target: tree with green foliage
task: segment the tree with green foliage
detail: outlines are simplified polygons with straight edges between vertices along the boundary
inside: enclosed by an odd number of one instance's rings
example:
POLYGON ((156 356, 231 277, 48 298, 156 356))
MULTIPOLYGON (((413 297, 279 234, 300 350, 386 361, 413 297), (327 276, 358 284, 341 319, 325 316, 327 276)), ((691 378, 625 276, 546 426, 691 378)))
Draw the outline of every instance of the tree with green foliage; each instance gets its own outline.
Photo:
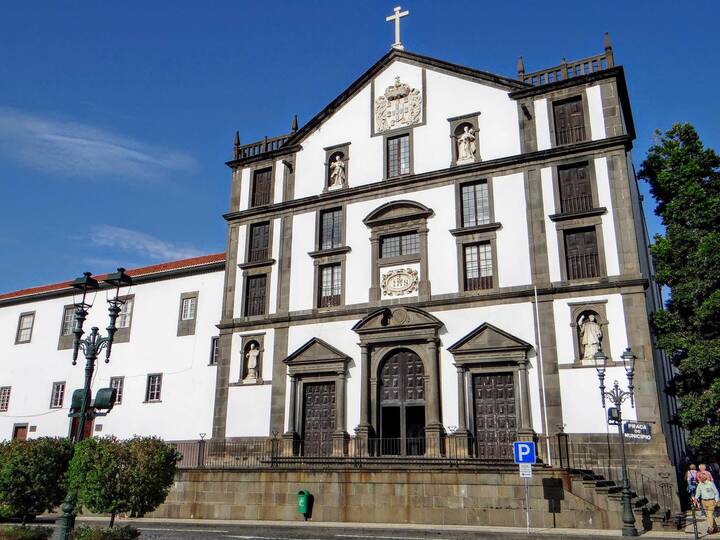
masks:
POLYGON ((656 269, 656 279, 659 284, 670 288, 670 297, 665 309, 654 314, 653 325, 660 348, 670 355, 680 372, 673 381, 669 390, 677 396, 680 405, 679 422, 689 433, 689 443, 701 456, 710 457, 720 455, 720 158, 714 150, 704 146, 695 129, 689 124, 675 124, 668 132, 658 134, 641 167, 639 176, 648 182, 657 204, 655 211, 665 227, 665 235, 657 235, 651 247, 656 269))
POLYGON ((25 441, 14 440, 10 442, 0 443, 0 503, 3 513, 21 517, 24 525, 27 518, 47 511, 51 511, 62 502, 66 492, 65 474, 73 454, 72 444, 66 439, 44 437, 25 441))
POLYGON ((132 517, 141 517, 146 513, 155 509, 164 501, 172 484, 180 456, 174 448, 160 439, 152 437, 138 437, 125 441, 119 441, 114 437, 86 439, 76 445, 75 454, 68 470, 69 489, 77 496, 78 503, 96 513, 107 513, 111 514, 110 527, 113 527, 116 515, 122 513, 127 513, 132 517))

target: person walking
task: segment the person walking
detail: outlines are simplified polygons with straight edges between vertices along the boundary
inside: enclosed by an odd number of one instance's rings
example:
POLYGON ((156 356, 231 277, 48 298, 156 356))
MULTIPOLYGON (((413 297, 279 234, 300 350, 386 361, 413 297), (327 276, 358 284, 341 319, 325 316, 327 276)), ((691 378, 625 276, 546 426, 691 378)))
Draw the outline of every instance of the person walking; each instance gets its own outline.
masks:
POLYGON ((694 464, 690 464, 685 476, 685 480, 687 484, 687 488, 691 499, 695 497, 695 493, 697 485, 697 476, 698 472, 694 464))
POLYGON ((699 472, 703 473, 708 475, 711 482, 715 482, 712 474, 707 468, 706 464, 702 463, 698 465, 699 472))
POLYGON ((708 472, 699 471, 697 475, 698 482, 693 503, 697 505, 698 500, 705 510, 708 528, 707 534, 715 534, 718 530, 714 518, 714 510, 716 505, 720 500, 720 493, 712 480, 708 472))

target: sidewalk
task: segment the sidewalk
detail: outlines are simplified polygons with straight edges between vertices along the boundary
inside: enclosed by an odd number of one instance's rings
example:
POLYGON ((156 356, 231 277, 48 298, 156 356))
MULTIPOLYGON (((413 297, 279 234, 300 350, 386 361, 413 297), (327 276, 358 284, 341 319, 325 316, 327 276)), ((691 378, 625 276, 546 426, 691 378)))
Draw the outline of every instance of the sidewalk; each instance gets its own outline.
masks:
MULTIPOLYGON (((116 525, 131 523, 141 528, 151 524, 158 524, 188 526, 252 527, 298 529, 312 530, 318 534, 323 531, 337 533, 344 532, 373 531, 425 533, 428 537, 436 536, 440 533, 453 533, 459 537, 482 535, 482 538, 500 538, 505 539, 528 538, 526 527, 504 527, 449 525, 403 524, 383 523, 350 523, 303 521, 292 522, 284 521, 187 519, 146 518, 122 519, 117 518, 116 525)), ((563 540, 570 540, 592 538, 622 538, 620 530, 577 529, 559 528, 531 528, 529 534, 530 538, 543 538, 563 540)), ((640 536, 645 539, 692 538, 692 526, 685 531, 650 531, 640 536)), ((77 521, 107 522, 108 517, 78 516, 77 521)), ((705 537, 703 524, 700 536, 705 537)))

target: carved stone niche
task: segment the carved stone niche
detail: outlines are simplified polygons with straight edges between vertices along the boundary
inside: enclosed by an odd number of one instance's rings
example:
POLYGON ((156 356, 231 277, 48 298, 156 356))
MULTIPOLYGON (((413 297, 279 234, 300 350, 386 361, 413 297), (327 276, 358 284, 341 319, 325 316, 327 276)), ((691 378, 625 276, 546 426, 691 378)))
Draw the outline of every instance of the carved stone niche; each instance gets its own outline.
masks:
POLYGON ((264 384, 262 374, 264 351, 264 333, 257 335, 250 335, 242 337, 240 372, 239 383, 244 385, 259 384, 264 384), (250 359, 255 356, 255 364, 254 372, 251 372, 250 359), (256 350, 257 354, 251 353, 251 350, 256 350))
POLYGON ((571 312, 571 320, 570 325, 572 329, 574 353, 574 363, 594 367, 594 360, 591 358, 584 358, 585 348, 583 344, 583 323, 590 320, 593 317, 599 328, 601 335, 599 339, 599 345, 610 361, 612 361, 612 352, 610 348, 609 325, 607 318, 606 309, 607 301, 592 301, 594 302, 571 303, 569 305, 571 312))
POLYGON ((349 160, 350 142, 324 148, 325 152, 325 183, 323 192, 331 191, 348 187, 349 160), (333 172, 337 166, 333 164, 340 164, 340 179, 337 175, 333 178, 333 172))
POLYGON ((480 155, 479 136, 479 112, 475 112, 469 114, 448 119, 450 127, 451 151, 451 165, 461 165, 481 161, 480 155), (460 150, 460 142, 466 132, 466 130, 474 136, 474 152, 470 152, 470 156, 462 156, 460 150))

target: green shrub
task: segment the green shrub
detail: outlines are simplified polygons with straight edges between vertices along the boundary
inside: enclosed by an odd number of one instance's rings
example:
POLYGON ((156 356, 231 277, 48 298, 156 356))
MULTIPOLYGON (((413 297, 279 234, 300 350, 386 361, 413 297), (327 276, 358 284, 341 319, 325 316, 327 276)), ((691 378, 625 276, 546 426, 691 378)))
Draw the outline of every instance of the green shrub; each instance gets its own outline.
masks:
POLYGON ((22 518, 25 522, 28 517, 52 510, 62 502, 66 492, 65 474, 73 452, 72 444, 66 439, 44 437, 25 441, 16 440, 0 444, 0 515, 9 515, 22 518))
POLYGON ((86 526, 80 526, 73 531, 72 540, 132 540, 140 537, 141 533, 138 529, 128 526, 108 528, 97 528, 86 526))
POLYGON ((51 537, 53 530, 47 527, 30 527, 12 526, 10 527, 4 527, 0 528, 0 540, 47 540, 51 537))

